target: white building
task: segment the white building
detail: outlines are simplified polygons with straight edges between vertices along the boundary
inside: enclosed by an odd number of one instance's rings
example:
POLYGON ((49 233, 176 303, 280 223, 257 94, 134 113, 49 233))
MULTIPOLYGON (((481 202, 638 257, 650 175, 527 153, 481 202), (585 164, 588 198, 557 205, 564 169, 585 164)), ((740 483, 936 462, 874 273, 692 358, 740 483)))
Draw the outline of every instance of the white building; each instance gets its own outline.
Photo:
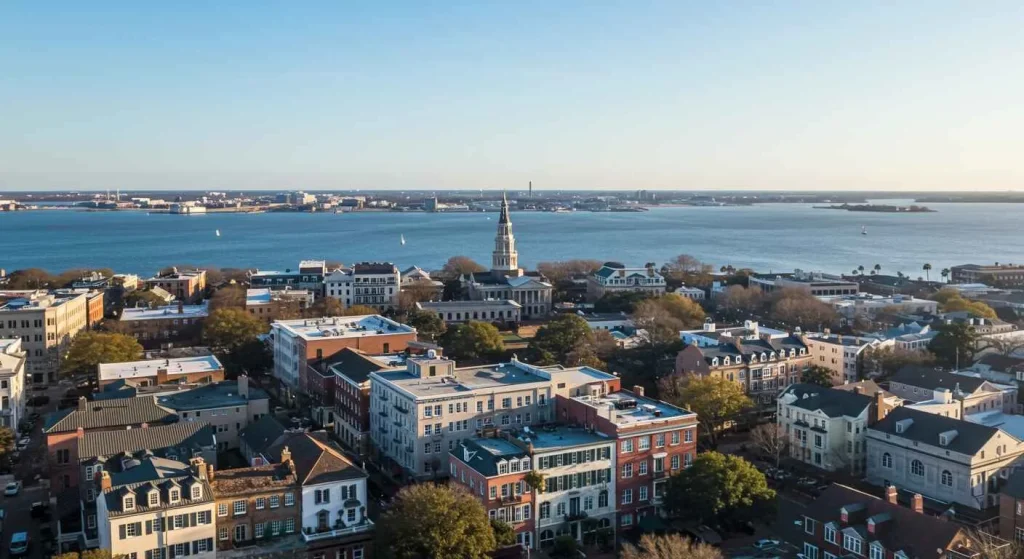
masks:
POLYGON ((391 263, 378 263, 363 262, 354 265, 350 268, 337 269, 324 279, 326 296, 337 299, 346 308, 356 305, 369 306, 381 311, 397 307, 399 294, 401 289, 401 275, 397 267, 391 263))
POLYGON ((628 267, 618 262, 606 262, 592 275, 588 279, 588 300, 596 300, 609 293, 639 292, 654 295, 663 295, 667 290, 665 278, 654 268, 653 262, 645 267, 628 267))
POLYGON ((429 357, 408 359, 406 371, 383 371, 371 373, 370 434, 381 459, 401 467, 409 477, 422 478, 447 471, 447 455, 460 440, 474 435, 478 429, 486 427, 513 428, 555 421, 553 398, 557 395, 569 396, 607 394, 610 384, 618 386, 618 377, 587 367, 565 368, 560 366, 536 367, 514 359, 510 362, 485 366, 456 368, 453 360, 429 357))
POLYGON ((896 294, 889 296, 876 295, 865 293, 859 293, 852 295, 818 296, 820 300, 832 306, 841 317, 852 319, 858 316, 872 318, 882 311, 895 310, 902 313, 915 314, 935 314, 938 310, 938 302, 933 300, 916 298, 909 295, 896 294))
POLYGON ((474 300, 469 301, 440 301, 420 302, 416 303, 416 309, 437 314, 446 323, 457 323, 466 322, 470 320, 506 324, 516 324, 520 323, 522 305, 512 300, 474 300))
POLYGON ((882 418, 889 408, 882 393, 871 395, 801 383, 790 385, 779 395, 777 421, 789 449, 789 457, 827 471, 863 472, 866 458, 866 439, 867 427, 882 418))
POLYGON ((804 337, 804 341, 812 358, 812 365, 820 366, 830 370, 832 374, 832 381, 834 385, 856 382, 859 378, 865 350, 894 346, 894 342, 890 340, 881 341, 875 338, 838 335, 831 335, 827 329, 823 335, 811 334, 804 337))
POLYGON ((674 293, 683 297, 694 300, 701 301, 706 298, 705 290, 699 288, 682 285, 674 291, 674 293))
POLYGON ((215 504, 212 491, 207 479, 206 465, 202 458, 193 458, 190 465, 171 460, 152 457, 140 461, 134 460, 128 470, 112 473, 105 470, 100 475, 101 498, 96 500, 99 547, 110 551, 112 555, 143 559, 155 559, 193 556, 202 559, 212 559, 216 557, 215 539, 216 535, 215 504))
POLYGON ((16 430, 21 420, 24 416, 25 406, 25 382, 27 353, 21 349, 21 338, 6 338, 0 340, 0 425, 16 430))
POLYGON ((705 322, 700 330, 680 331, 680 337, 685 345, 696 345, 700 347, 714 347, 737 340, 749 339, 754 340, 765 338, 769 340, 782 340, 791 336, 788 332, 759 325, 757 321, 746 320, 742 326, 735 326, 719 327, 709 318, 705 322))

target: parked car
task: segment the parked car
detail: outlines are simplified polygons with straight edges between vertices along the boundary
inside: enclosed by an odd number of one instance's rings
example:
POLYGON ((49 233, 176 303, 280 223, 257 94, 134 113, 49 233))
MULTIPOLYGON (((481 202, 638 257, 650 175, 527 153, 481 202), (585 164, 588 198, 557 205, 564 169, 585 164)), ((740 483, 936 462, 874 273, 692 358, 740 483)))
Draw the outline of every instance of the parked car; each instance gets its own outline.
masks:
POLYGON ((18 495, 22 487, 22 482, 18 481, 8 483, 5 487, 4 492, 4 496, 14 496, 18 495))
POLYGON ((29 545, 29 538, 27 532, 17 532, 12 535, 9 548, 10 555, 13 556, 22 555, 27 553, 29 545))
POLYGON ((769 548, 777 547, 782 544, 779 540, 771 539, 761 539, 754 543, 754 547, 760 550, 768 549, 769 548))
POLYGON ((41 519, 49 519, 48 503, 41 501, 32 503, 31 508, 31 512, 30 514, 32 518, 41 519))

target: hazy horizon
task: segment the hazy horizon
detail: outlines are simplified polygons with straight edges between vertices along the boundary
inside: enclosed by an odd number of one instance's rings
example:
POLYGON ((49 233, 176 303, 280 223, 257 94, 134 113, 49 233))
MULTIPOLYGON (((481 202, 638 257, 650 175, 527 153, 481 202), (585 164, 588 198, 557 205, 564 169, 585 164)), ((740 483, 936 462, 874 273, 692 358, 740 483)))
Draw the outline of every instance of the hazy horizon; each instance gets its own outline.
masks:
POLYGON ((106 2, 0 3, 0 191, 96 190, 524 190, 531 179, 536 190, 822 191, 919 192, 1024 190, 1024 74, 1024 44, 1019 40, 1024 4, 1005 2, 818 3, 797 1, 766 4, 606 2, 420 3, 340 4, 326 1, 241 3, 138 3, 106 2))

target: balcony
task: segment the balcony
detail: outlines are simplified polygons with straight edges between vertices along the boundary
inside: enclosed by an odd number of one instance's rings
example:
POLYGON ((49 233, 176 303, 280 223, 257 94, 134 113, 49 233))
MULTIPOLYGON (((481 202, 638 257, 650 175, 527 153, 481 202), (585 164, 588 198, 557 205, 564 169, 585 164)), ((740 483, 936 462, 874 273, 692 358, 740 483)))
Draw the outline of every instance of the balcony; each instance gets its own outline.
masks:
POLYGON ((387 418, 388 417, 388 413, 386 409, 385 410, 381 410, 379 413, 380 416, 383 417, 387 418))
POLYGON ((315 530, 311 528, 305 528, 302 535, 305 542, 308 543, 321 540, 352 535, 370 531, 374 529, 374 523, 368 519, 364 519, 362 523, 350 526, 336 528, 328 530, 315 530))
POLYGON ((564 519, 566 522, 570 522, 582 520, 588 518, 588 514, 584 511, 577 511, 579 512, 574 512, 564 515, 564 519))
POLYGON ((663 470, 659 471, 654 471, 652 474, 653 479, 657 480, 666 478, 668 475, 667 471, 663 470))
POLYGON ((524 494, 517 495, 511 495, 503 496, 499 499, 502 505, 509 505, 513 504, 518 503, 524 498, 524 494))
POLYGON ((406 414, 409 412, 409 408, 406 407, 395 403, 394 407, 399 413, 406 414))

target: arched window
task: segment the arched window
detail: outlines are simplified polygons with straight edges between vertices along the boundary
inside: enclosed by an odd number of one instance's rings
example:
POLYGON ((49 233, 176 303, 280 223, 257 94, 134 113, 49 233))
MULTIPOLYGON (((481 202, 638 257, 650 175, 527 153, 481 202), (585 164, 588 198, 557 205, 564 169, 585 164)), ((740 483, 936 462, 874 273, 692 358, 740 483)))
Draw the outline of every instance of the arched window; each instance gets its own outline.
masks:
POLYGON ((953 478, 951 472, 947 470, 943 470, 941 474, 941 484, 948 487, 952 487, 953 483, 953 478))
POLYGON ((719 365, 719 361, 717 357, 712 359, 712 366, 717 366, 719 365))
POLYGON ((891 454, 887 453, 883 453, 881 462, 883 467, 888 468, 892 468, 892 458, 891 454))
POLYGON ((924 473, 924 467, 923 463, 919 460, 916 459, 911 462, 911 473, 916 476, 923 477, 924 473))

